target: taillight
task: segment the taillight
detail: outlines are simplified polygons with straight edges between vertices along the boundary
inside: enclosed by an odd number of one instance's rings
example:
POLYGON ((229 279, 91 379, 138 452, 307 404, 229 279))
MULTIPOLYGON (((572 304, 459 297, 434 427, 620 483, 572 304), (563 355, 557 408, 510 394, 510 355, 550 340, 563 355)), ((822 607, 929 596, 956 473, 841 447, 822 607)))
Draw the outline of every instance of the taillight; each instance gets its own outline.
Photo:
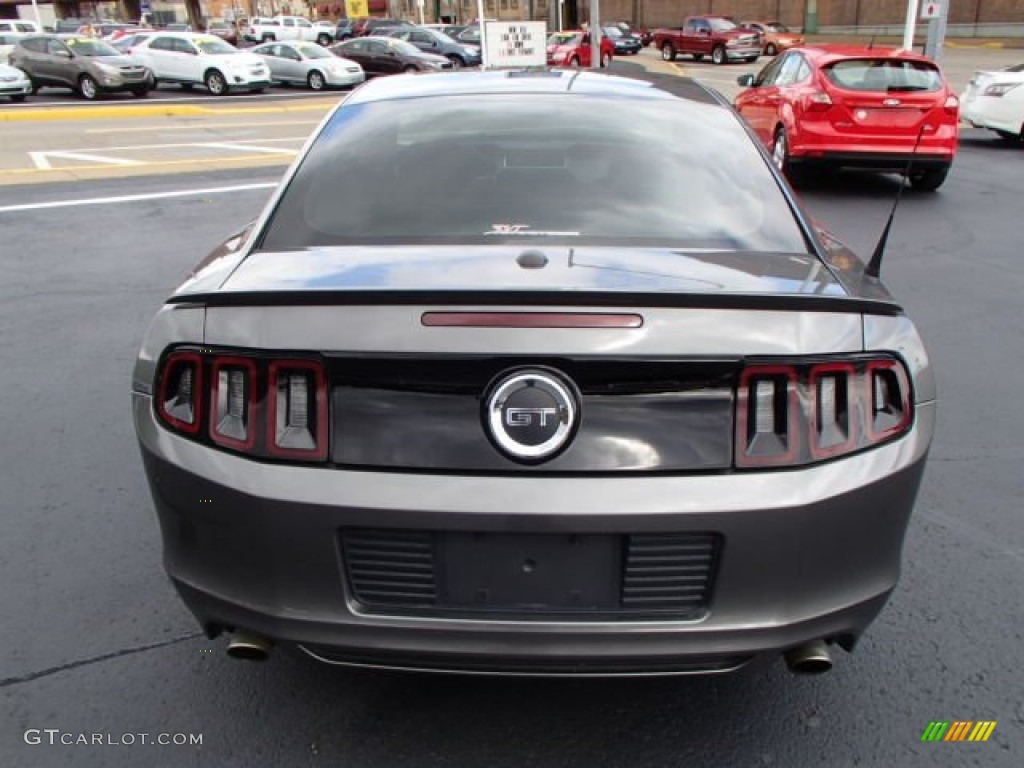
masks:
POLYGON ((251 451, 255 443, 255 425, 254 420, 256 405, 257 367, 252 359, 239 357, 215 357, 212 364, 210 421, 209 433, 212 440, 217 444, 244 451, 251 451))
POLYGON ((329 416, 327 378, 323 362, 317 359, 221 352, 205 349, 172 350, 161 363, 155 408, 162 423, 177 432, 213 445, 261 458, 314 462, 327 461, 329 449, 329 416))
POLYGON ((829 110, 833 105, 833 101, 827 92, 823 91, 812 91, 806 95, 805 106, 806 110, 812 112, 824 112, 829 110))
POLYGON ((317 363, 301 360, 271 362, 269 369, 268 398, 267 448, 272 455, 322 461, 327 457, 327 390, 323 368, 317 363))
POLYGON ((959 100, 957 96, 950 94, 945 101, 943 107, 946 112, 950 114, 956 114, 959 109, 959 100))
POLYGON ((167 425, 179 431, 193 435, 199 431, 201 416, 203 377, 203 368, 201 355, 190 352, 180 352, 169 355, 164 361, 156 405, 158 413, 167 425))
POLYGON ((754 363, 746 366, 740 374, 737 393, 735 463, 738 468, 776 467, 805 465, 858 451, 902 435, 911 427, 913 420, 910 380, 904 365, 896 358, 859 356, 849 360, 802 363, 754 363))

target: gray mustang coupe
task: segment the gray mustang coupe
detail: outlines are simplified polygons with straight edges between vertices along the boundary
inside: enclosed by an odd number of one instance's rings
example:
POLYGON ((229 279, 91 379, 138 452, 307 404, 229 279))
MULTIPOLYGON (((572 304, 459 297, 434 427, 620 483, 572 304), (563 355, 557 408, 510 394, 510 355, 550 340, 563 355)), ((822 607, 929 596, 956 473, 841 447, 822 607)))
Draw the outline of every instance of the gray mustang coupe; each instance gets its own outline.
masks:
POLYGON ((397 76, 360 87, 323 122, 257 220, 211 253, 159 311, 146 335, 132 378, 134 421, 163 536, 165 565, 180 595, 210 637, 225 633, 232 657, 266 658, 275 643, 293 645, 324 662, 389 668, 511 674, 610 675, 724 672, 766 655, 782 655, 797 672, 828 669, 836 646, 850 651, 886 602, 898 579, 903 541, 937 416, 933 372, 914 326, 870 269, 803 215, 787 186, 729 105, 694 81, 682 80, 672 93, 639 81, 564 70, 397 76))

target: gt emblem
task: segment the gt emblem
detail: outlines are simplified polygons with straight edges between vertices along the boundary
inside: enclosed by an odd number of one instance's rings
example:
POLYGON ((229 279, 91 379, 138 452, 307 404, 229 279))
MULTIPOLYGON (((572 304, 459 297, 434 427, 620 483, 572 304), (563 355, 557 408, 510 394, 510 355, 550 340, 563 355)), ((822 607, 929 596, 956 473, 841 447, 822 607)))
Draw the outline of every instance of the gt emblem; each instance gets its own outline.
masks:
POLYGON ((901 105, 901 100, 894 98, 891 98, 884 100, 883 105, 887 107, 895 107, 901 105))
POLYGON ((482 414, 485 430, 495 446, 510 458, 525 463, 536 463, 554 456, 567 446, 578 424, 580 412, 576 393, 570 382, 557 372, 540 369, 519 369, 500 377, 490 388, 484 402, 482 414))

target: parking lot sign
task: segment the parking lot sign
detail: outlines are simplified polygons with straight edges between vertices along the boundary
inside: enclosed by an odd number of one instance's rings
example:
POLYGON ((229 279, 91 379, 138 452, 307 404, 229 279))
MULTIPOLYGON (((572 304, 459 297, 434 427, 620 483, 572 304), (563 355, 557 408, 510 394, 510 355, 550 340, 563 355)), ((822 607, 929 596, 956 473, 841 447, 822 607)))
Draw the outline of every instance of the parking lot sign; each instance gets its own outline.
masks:
POLYGON ((545 21, 521 21, 509 22, 491 21, 486 23, 485 35, 486 61, 489 68, 545 67, 546 63, 546 50, 547 26, 545 21))
POLYGON ((924 2, 921 6, 920 18, 923 20, 930 20, 939 18, 941 11, 941 4, 938 2, 924 2))

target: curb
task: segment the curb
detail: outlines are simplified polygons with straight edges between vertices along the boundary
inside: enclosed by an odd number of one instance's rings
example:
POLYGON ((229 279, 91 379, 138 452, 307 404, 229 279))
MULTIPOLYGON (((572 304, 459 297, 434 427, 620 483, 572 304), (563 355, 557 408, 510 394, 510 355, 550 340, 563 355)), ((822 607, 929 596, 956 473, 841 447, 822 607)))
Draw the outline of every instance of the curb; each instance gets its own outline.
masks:
POLYGON ((0 122, 21 122, 155 117, 205 117, 227 115, 310 112, 315 111, 326 111, 338 103, 333 99, 329 102, 320 100, 310 104, 257 107, 209 107, 192 104, 168 105, 155 104, 145 105, 119 105, 82 107, 32 108, 19 107, 0 111, 0 122))

